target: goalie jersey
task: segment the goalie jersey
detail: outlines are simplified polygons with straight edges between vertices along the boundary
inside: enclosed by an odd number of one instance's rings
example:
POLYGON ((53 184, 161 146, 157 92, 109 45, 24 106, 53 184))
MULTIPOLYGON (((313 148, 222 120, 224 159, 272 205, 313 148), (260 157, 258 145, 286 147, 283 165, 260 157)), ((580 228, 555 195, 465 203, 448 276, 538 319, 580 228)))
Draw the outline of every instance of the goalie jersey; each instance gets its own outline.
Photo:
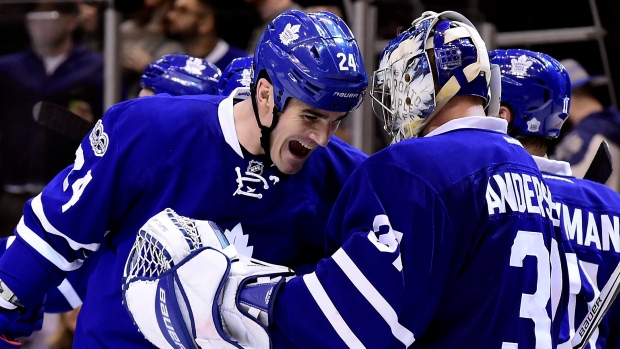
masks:
POLYGON ((48 290, 62 282, 67 273, 77 271, 93 254, 97 258, 85 266, 91 269, 75 336, 75 346, 79 348, 148 348, 152 346, 136 328, 122 302, 121 287, 124 266, 138 230, 148 219, 169 206, 182 216, 217 222, 240 253, 274 263, 288 265, 302 272, 309 271, 324 254, 325 227, 334 202, 347 177, 366 155, 333 136, 329 145, 315 150, 299 173, 285 176, 259 156, 253 156, 241 149, 235 130, 233 116, 233 94, 227 98, 209 95, 173 97, 161 94, 151 97, 144 97, 120 103, 110 108, 77 149, 75 163, 57 175, 40 194, 26 204, 23 217, 16 229, 16 238, 0 260, 0 276, 27 307, 39 301, 48 290))
MULTIPOLYGON (((569 338, 584 319, 594 299, 600 292, 620 262, 620 196, 610 188, 602 184, 573 177, 569 163, 538 157, 534 158, 552 193, 555 204, 555 214, 559 219, 559 224, 571 251, 566 253, 569 270, 569 281, 565 284, 569 285, 570 295, 568 306, 568 327, 563 329, 562 339, 569 338)), ((620 348, 619 337, 620 319, 613 320, 607 314, 592 336, 586 348, 620 348)))
POLYGON ((355 170, 338 198, 328 225, 330 257, 322 260, 314 272, 288 281, 276 298, 272 334, 277 349, 295 345, 307 348, 475 348, 479 349, 524 348, 553 348, 556 344, 551 328, 551 319, 560 301, 562 269, 550 210, 551 196, 533 159, 516 140, 505 134, 507 125, 502 119, 486 117, 465 117, 445 124, 425 137, 401 141, 371 156, 355 170), (312 325, 300 326, 299 321, 312 325))

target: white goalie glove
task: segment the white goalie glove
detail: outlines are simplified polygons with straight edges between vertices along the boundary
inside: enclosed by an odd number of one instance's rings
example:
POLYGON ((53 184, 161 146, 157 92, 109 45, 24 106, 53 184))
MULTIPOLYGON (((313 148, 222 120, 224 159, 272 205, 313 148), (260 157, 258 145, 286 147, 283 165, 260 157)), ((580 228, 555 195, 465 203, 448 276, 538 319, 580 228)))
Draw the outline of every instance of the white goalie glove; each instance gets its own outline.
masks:
POLYGON ((247 257, 238 255, 233 245, 230 245, 218 226, 212 222, 193 220, 179 216, 169 208, 149 220, 140 230, 126 264, 123 291, 124 302, 134 322, 147 339, 159 348, 247 348, 268 349, 271 345, 267 329, 273 298, 287 277, 295 275, 291 269, 258 261, 247 257))

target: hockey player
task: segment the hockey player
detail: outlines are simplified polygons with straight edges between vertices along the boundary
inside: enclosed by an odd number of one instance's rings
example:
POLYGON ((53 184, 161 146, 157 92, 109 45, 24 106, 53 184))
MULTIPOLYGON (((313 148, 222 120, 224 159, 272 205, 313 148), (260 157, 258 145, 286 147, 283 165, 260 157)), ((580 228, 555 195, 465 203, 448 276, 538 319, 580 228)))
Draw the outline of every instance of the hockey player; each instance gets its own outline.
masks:
MULTIPOLYGON (((568 116, 571 87, 569 76, 565 68, 555 59, 542 53, 519 49, 491 50, 490 55, 491 62, 500 66, 502 74, 502 91, 500 116, 509 122, 509 134, 517 138, 534 158, 551 191, 555 206, 554 215, 572 250, 566 255, 569 266, 569 280, 565 283, 570 291, 568 314, 568 327, 563 330, 562 341, 568 341, 586 315, 594 298, 608 281, 612 273, 620 261, 620 239, 618 234, 620 214, 620 196, 606 185, 573 177, 569 162, 550 160, 546 155, 549 142, 560 135, 561 128, 568 116)), ((610 323, 607 315, 589 340, 590 348, 607 348, 609 334, 617 331, 619 324, 610 323)), ((571 343, 565 343, 567 347, 572 348, 571 343)))
POLYGON ((507 135, 507 122, 497 117, 485 117, 485 107, 489 102, 491 74, 487 50, 476 29, 464 16, 454 12, 428 12, 413 22, 411 27, 391 41, 380 55, 380 66, 373 76, 373 104, 382 111, 394 144, 370 157, 356 169, 343 188, 330 217, 328 228, 330 257, 320 261, 314 273, 291 278, 290 270, 237 256, 232 249, 213 246, 199 250, 156 280, 129 280, 126 295, 131 299, 139 289, 160 295, 151 304, 164 296, 192 309, 189 318, 175 315, 170 328, 156 324, 157 315, 149 319, 140 316, 140 306, 132 314, 143 333, 154 342, 168 341, 170 329, 182 339, 193 338, 198 343, 220 343, 257 348, 505 348, 554 348, 556 344, 551 328, 551 318, 560 298, 552 290, 552 280, 562 275, 551 215, 551 196, 534 161, 517 140, 507 135), (211 273, 191 272, 199 266, 211 273))
MULTIPOLYGON (((206 60, 182 54, 169 54, 149 64, 142 75, 140 96, 147 96, 162 93, 167 93, 174 96, 180 95, 215 94, 221 74, 219 68, 206 60)), ((51 289, 46 295, 44 307, 36 307, 34 311, 21 316, 16 325, 12 326, 6 333, 6 339, 14 339, 18 337, 27 337, 34 331, 41 330, 44 309, 46 313, 63 313, 81 306, 85 294, 88 277, 96 264, 97 257, 91 256, 80 269, 72 273, 55 288, 51 289)), ((15 236, 0 239, 0 256, 14 240, 15 236)), ((16 341, 12 344, 19 346, 16 341)), ((247 64, 251 65, 251 58, 247 64)), ((246 94, 249 96, 249 89, 246 94)))
POLYGON ((329 212, 343 184, 355 167, 366 158, 365 154, 332 136, 340 121, 362 103, 368 81, 356 41, 343 21, 329 13, 307 14, 301 11, 291 11, 278 16, 269 27, 255 53, 252 97, 233 105, 233 98, 212 95, 172 96, 161 94, 151 97, 133 99, 113 106, 76 151, 75 163, 63 171, 36 197, 26 204, 23 217, 15 231, 16 239, 0 259, 0 332, 4 332, 23 309, 34 307, 49 289, 62 281, 66 274, 79 268, 87 257, 97 252, 99 258, 89 279, 77 326, 74 347, 105 348, 149 348, 149 344, 131 322, 122 302, 121 291, 123 268, 139 227, 165 207, 170 207, 187 216, 217 220, 241 253, 277 263, 288 264, 301 273, 311 271, 324 253, 324 232, 329 212))
POLYGON ((163 56, 157 60, 149 64, 142 74, 140 85, 142 89, 139 93, 139 97, 163 93, 168 93, 173 96, 178 95, 216 94, 218 82, 221 76, 221 72, 219 68, 205 59, 193 57, 182 54, 171 54, 163 56))
POLYGON ((217 91, 218 94, 226 96, 230 95, 236 87, 249 87, 251 79, 251 67, 253 58, 249 56, 247 57, 239 57, 234 59, 224 70, 221 77, 218 82, 217 91))

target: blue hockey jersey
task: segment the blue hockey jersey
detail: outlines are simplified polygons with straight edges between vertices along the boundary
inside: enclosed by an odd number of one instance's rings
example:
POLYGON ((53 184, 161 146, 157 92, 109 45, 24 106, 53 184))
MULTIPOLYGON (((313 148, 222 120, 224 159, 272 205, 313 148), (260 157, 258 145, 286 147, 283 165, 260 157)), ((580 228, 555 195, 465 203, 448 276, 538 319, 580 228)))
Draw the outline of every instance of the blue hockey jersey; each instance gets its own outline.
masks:
MULTIPOLYGON (((620 195, 605 185, 573 177, 568 162, 556 161, 540 157, 534 157, 552 194, 555 205, 555 216, 559 217, 561 229, 572 250, 568 254, 570 299, 568 303, 568 327, 572 335, 586 315, 593 300, 607 282, 620 260, 620 195)), ((620 327, 620 322, 611 323, 607 315, 592 336, 586 348, 615 348, 607 343, 610 334, 617 338, 620 327)), ((573 348, 568 343, 567 348, 573 348)))
POLYGON ((551 286, 551 280, 562 274, 551 214, 551 196, 533 159, 516 140, 505 134, 507 125, 504 120, 486 117, 468 117, 448 122, 426 137, 401 141, 371 156, 351 175, 335 205, 328 226, 330 257, 322 260, 315 272, 289 280, 276 297, 272 333, 276 348, 286 348, 292 345, 307 348, 400 348, 465 349, 555 348, 550 322, 560 300, 558 289, 551 286))
POLYGON ((217 222, 240 253, 271 262, 302 268, 315 264, 324 255, 325 227, 334 202, 347 177, 366 155, 334 137, 327 147, 316 149, 300 172, 294 175, 284 175, 259 156, 251 156, 242 150, 236 136, 233 115, 233 95, 226 98, 206 95, 173 97, 161 94, 127 101, 113 106, 82 142, 76 153, 76 161, 52 180, 40 195, 28 202, 16 231, 17 238, 0 259, 0 276, 27 307, 40 300, 50 287, 58 285, 69 272, 77 270, 93 254, 97 259, 90 276, 75 335, 75 348, 152 348, 133 324, 122 302, 121 288, 124 265, 139 228, 150 218, 168 206, 184 216, 217 222))

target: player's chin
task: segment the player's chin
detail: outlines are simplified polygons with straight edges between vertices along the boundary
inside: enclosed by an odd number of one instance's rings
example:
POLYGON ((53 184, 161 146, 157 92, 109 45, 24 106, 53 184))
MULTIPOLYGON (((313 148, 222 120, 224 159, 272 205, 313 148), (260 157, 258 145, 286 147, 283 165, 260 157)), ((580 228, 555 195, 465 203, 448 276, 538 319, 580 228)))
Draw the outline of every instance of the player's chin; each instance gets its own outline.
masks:
POLYGON ((286 151, 277 159, 273 159, 274 163, 283 174, 288 174, 290 175, 298 173, 301 170, 311 153, 311 151, 303 157, 297 156, 290 152, 286 151))

